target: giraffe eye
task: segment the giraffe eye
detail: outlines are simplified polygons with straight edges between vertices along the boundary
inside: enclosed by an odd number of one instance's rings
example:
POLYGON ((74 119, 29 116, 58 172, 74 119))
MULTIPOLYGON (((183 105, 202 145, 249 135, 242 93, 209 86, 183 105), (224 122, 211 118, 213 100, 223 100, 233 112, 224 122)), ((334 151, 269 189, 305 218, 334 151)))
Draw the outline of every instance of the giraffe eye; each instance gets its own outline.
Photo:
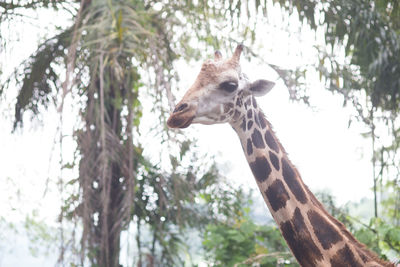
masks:
POLYGON ((227 92, 231 93, 235 91, 237 89, 238 85, 236 82, 228 81, 226 82, 224 82, 219 85, 219 89, 223 90, 227 92))

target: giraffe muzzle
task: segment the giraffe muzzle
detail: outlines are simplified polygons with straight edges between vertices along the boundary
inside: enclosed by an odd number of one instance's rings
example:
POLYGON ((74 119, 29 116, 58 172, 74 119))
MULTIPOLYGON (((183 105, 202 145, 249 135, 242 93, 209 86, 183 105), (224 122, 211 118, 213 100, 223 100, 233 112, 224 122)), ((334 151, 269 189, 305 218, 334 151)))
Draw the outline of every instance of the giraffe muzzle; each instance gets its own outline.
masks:
POLYGON ((186 103, 182 103, 177 105, 167 121, 167 123, 168 127, 173 128, 187 128, 192 122, 195 117, 196 109, 195 107, 186 103))
POLYGON ((167 122, 168 127, 173 128, 187 128, 192 122, 194 118, 194 116, 192 116, 188 118, 183 117, 179 117, 172 115, 171 115, 167 122))

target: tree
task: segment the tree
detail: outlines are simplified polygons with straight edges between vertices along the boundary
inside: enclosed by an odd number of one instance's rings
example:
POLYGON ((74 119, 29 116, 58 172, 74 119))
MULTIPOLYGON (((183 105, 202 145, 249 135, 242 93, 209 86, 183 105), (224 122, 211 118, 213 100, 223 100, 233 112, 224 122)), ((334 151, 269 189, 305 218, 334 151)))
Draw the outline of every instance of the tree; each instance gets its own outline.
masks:
POLYGON ((249 213, 251 205, 251 194, 247 196, 240 191, 235 195, 227 195, 232 198, 232 202, 238 207, 231 212, 223 219, 216 222, 209 223, 204 234, 203 245, 207 254, 210 263, 214 266, 249 266, 249 264, 259 264, 262 266, 298 266, 279 230, 275 225, 263 224, 260 225, 254 222, 249 213))
MULTIPOLYGON (((236 13, 232 6, 226 7, 218 1, 210 2, 174 1, 170 3, 155 1, 120 0, 104 1, 81 0, 77 1, 14 1, 0 4, 0 21, 9 21, 26 9, 65 8, 73 12, 73 24, 44 41, 33 55, 23 63, 0 89, 0 95, 11 89, 15 82, 19 89, 15 109, 14 129, 22 127, 26 112, 34 117, 52 105, 56 105, 59 112, 61 124, 65 115, 64 106, 67 98, 76 104, 80 118, 78 126, 74 130, 74 140, 78 146, 74 162, 62 162, 63 169, 78 169, 79 176, 67 181, 62 176, 57 183, 64 202, 60 216, 61 232, 60 264, 66 261, 84 264, 88 261, 94 266, 119 266, 121 232, 133 223, 137 226, 138 265, 145 261, 140 252, 142 245, 141 227, 143 223, 151 227, 153 239, 150 248, 151 254, 155 254, 157 243, 161 249, 158 259, 154 259, 156 255, 150 255, 151 261, 169 265, 179 262, 175 257, 179 238, 173 228, 178 225, 182 227, 200 223, 202 214, 189 205, 194 203, 196 194, 212 186, 211 180, 218 178, 215 168, 201 169, 195 166, 187 166, 187 172, 178 168, 191 143, 178 134, 165 131, 165 114, 174 103, 171 87, 178 78, 174 70, 174 62, 181 58, 187 59, 195 56, 199 53, 191 46, 194 39, 199 46, 207 47, 211 45, 217 46, 221 43, 212 32, 212 23, 201 23, 206 19, 210 22, 215 21, 227 14, 236 13), (142 96, 150 96, 154 106, 152 110, 159 118, 153 132, 158 134, 158 140, 166 143, 172 136, 181 142, 180 155, 172 154, 170 168, 168 172, 155 161, 145 157, 140 141, 140 125, 143 107, 142 96), (70 227, 69 220, 76 225, 83 224, 80 239, 80 260, 67 258, 67 244, 74 242, 72 237, 63 232, 70 227)), ((62 147, 63 135, 61 130, 59 141, 62 147)), ((79 228, 72 231, 79 234, 79 228)), ((198 161, 192 157, 191 162, 198 161)))

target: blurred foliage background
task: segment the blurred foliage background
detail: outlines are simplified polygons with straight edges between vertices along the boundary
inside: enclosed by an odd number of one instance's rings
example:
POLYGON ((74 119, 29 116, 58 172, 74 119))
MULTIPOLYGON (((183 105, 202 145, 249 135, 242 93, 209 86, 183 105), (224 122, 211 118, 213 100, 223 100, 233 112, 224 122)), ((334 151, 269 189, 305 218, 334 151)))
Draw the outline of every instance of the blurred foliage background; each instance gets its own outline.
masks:
MULTIPOLYGON (((269 7, 278 5, 285 16, 297 18, 308 29, 323 34, 323 45, 314 46, 318 56, 314 63, 289 70, 270 64, 287 86, 291 99, 308 104, 307 78, 316 71, 327 90, 343 96, 343 104, 352 106, 358 113, 349 119, 349 125, 355 120, 363 122, 370 130, 362 135, 371 141, 374 191, 373 203, 366 201, 338 208, 330 195, 322 192, 319 197, 333 215, 346 224, 356 237, 382 257, 392 259, 400 257, 400 167, 399 163, 400 129, 399 114, 400 98, 400 10, 398 1, 380 0, 332 0, 319 2, 311 0, 218 1, 84 0, 79 1, 65 0, 7 0, 0 3, 0 52, 6 53, 11 41, 7 34, 15 24, 30 20, 30 12, 53 10, 68 13, 70 25, 61 25, 49 33, 32 55, 6 77, 2 71, 7 63, 0 64, 0 92, 2 104, 9 102, 9 95, 17 90, 16 97, 11 101, 14 132, 23 129, 25 120, 35 120, 47 110, 56 110, 59 117, 57 144, 62 148, 68 137, 76 145, 73 160, 65 160, 60 156, 61 174, 56 180, 61 204, 57 229, 48 226, 34 214, 26 218, 25 224, 32 246, 32 253, 36 253, 35 246, 57 246, 58 266, 121 266, 121 236, 127 235, 129 260, 132 266, 196 266, 194 258, 199 256, 211 266, 297 266, 275 224, 271 222, 259 223, 251 213, 252 195, 231 185, 208 156, 197 152, 196 141, 166 128, 166 118, 174 104, 180 77, 176 70, 176 62, 202 59, 201 51, 211 52, 215 49, 230 50, 245 39, 249 55, 257 58, 257 51, 249 48, 257 39, 256 30, 269 14, 269 7), (145 157, 142 141, 148 132, 161 144, 159 159, 145 157), (63 122, 71 112, 77 117, 70 136, 66 137, 63 122), (144 130, 143 111, 150 111, 157 122, 144 130), (352 215, 365 205, 374 210, 373 218, 352 215), (65 103, 73 103, 74 111, 66 107, 65 103), (195 243, 199 249, 195 252, 189 248, 195 243), (153 103, 149 110, 143 103, 153 103)), ((15 225, 0 217, 1 232, 16 230, 15 225)))

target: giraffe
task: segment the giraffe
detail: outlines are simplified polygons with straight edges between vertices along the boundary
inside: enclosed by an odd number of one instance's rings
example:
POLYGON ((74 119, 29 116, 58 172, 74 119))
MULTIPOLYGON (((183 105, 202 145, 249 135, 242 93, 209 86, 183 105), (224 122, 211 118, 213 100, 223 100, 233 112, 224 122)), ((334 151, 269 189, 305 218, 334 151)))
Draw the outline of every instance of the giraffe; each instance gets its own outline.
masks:
POLYGON ((373 266, 396 266, 392 263, 383 261, 352 236, 345 226, 328 213, 323 206, 303 182, 298 171, 290 161, 283 147, 274 133, 270 124, 257 104, 255 97, 266 95, 273 87, 275 83, 265 80, 259 80, 252 82, 241 71, 239 59, 244 45, 238 45, 231 58, 223 60, 221 52, 215 51, 214 60, 210 59, 204 62, 194 83, 176 106, 166 124, 172 128, 185 128, 194 123, 206 124, 229 123, 236 132, 241 142, 244 153, 257 184, 268 207, 291 251, 300 265, 305 267, 312 266, 352 267, 373 266))

